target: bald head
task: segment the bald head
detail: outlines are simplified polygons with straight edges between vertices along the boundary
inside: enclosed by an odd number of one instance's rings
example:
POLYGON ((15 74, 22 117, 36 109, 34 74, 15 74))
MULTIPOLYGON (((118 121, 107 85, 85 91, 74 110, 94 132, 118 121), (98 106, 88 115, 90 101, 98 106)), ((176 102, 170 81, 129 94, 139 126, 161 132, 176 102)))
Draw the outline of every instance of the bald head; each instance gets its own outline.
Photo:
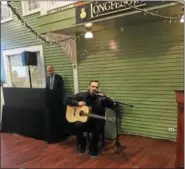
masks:
POLYGON ((49 74, 53 74, 54 72, 54 67, 52 65, 48 65, 47 67, 47 71, 49 74))

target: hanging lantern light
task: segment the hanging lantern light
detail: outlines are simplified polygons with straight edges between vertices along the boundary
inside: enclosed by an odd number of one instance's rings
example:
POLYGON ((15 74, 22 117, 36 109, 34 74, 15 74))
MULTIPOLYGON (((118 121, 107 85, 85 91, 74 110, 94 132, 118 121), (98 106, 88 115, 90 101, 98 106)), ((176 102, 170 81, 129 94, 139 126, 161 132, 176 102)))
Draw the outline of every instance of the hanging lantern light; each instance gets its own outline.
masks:
POLYGON ((87 31, 84 36, 86 39, 90 39, 93 38, 93 33, 91 31, 87 31))
POLYGON ((86 32, 84 36, 85 39, 89 39, 93 38, 93 34, 91 30, 92 28, 92 23, 89 23, 85 24, 85 26, 86 32))

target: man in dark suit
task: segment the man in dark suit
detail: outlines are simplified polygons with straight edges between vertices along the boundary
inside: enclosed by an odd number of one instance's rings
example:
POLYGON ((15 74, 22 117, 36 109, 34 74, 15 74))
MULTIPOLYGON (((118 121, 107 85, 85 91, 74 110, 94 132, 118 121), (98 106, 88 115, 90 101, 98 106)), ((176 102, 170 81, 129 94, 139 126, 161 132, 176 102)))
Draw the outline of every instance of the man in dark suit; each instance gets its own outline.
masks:
POLYGON ((48 65, 47 68, 47 72, 48 74, 46 78, 46 82, 47 98, 47 104, 49 112, 49 116, 48 114, 47 119, 48 135, 49 136, 48 141, 50 143, 54 143, 58 141, 59 141, 61 132, 63 132, 59 130, 61 129, 62 121, 64 119, 65 115, 63 111, 63 100, 64 82, 62 76, 59 75, 55 73, 54 68, 52 65, 48 65))
POLYGON ((47 85, 46 83, 46 87, 56 93, 57 91, 57 93, 59 92, 61 93, 63 91, 64 83, 62 76, 59 75, 55 73, 54 68, 52 65, 48 65, 47 68, 48 75, 46 79, 47 85))

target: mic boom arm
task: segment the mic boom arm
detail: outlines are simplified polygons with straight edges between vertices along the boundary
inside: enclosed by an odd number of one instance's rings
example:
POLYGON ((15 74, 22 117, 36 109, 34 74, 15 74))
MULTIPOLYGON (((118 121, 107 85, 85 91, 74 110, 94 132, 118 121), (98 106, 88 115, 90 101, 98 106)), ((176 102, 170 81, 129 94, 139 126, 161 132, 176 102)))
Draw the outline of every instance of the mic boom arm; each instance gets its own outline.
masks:
POLYGON ((128 104, 117 101, 114 101, 114 105, 116 106, 121 105, 125 105, 131 107, 135 107, 132 105, 128 104))

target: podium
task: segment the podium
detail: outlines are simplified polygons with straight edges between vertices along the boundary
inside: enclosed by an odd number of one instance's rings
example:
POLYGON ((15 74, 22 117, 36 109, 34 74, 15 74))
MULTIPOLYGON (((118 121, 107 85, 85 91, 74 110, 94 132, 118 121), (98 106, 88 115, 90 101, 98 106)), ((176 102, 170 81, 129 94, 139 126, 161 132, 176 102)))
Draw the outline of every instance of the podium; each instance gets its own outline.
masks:
POLYGON ((48 106, 48 93, 46 89, 28 88, 3 88, 4 101, 2 119, 2 125, 1 132, 8 133, 15 133, 29 137, 41 140, 49 141, 50 140, 55 139, 55 137, 60 138, 67 134, 70 134, 68 130, 69 125, 68 125, 67 121, 64 116, 65 114, 65 109, 62 102, 59 110, 54 110, 48 106))
POLYGON ((177 90, 175 91, 176 93, 176 99, 178 111, 178 115, 177 128, 177 139, 176 156, 176 168, 184 168, 184 90, 177 90))

